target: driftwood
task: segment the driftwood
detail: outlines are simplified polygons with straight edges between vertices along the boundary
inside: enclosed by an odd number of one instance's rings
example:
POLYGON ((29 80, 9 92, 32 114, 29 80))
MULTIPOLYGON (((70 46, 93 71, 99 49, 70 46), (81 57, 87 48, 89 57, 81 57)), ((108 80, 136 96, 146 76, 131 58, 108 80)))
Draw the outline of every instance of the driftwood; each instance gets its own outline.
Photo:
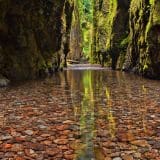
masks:
POLYGON ((67 59, 67 62, 71 64, 79 64, 80 62, 75 60, 67 59))

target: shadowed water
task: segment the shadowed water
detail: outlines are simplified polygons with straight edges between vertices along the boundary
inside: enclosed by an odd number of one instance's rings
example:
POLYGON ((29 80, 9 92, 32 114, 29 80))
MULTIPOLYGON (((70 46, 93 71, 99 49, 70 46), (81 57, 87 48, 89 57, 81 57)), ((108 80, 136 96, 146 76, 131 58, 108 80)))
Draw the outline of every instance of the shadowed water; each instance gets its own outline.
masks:
POLYGON ((8 154, 17 156, 20 153, 22 157, 29 156, 25 149, 29 142, 33 142, 29 146, 36 145, 43 145, 40 151, 36 149, 32 151, 31 157, 35 156, 35 159, 51 159, 60 160, 64 159, 87 160, 110 160, 117 158, 126 160, 130 159, 139 160, 145 160, 150 159, 159 160, 160 150, 160 82, 152 80, 144 79, 138 76, 117 71, 108 70, 110 69, 88 66, 73 66, 44 80, 38 81, 34 81, 0 90, 0 123, 1 127, 0 134, 0 157, 6 158, 8 154), (20 137, 27 138, 21 143, 22 147, 21 152, 13 152, 10 148, 4 149, 6 143, 15 143, 14 137, 16 134, 20 137), (49 136, 47 142, 43 136, 49 136), (12 133, 17 132, 13 136, 12 133), (24 132, 26 130, 30 131, 24 132), (4 137, 6 135, 9 137, 4 137))

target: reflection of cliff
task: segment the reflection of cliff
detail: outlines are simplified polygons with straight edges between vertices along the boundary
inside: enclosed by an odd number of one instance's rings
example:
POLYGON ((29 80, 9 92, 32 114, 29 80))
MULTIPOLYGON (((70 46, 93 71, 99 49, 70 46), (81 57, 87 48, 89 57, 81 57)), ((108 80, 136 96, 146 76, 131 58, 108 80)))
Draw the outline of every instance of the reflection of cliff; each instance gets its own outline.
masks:
POLYGON ((83 92, 84 92, 82 101, 81 105, 80 118, 80 132, 82 144, 84 144, 80 151, 77 151, 78 153, 77 159, 79 160, 82 159, 88 160, 95 157, 94 152, 94 143, 93 143, 95 122, 94 107, 94 100, 92 84, 92 76, 91 71, 85 71, 82 78, 83 84, 83 92))
POLYGON ((144 97, 144 102, 143 102, 141 107, 144 108, 140 111, 142 112, 141 116, 142 120, 142 127, 145 133, 146 131, 147 133, 147 124, 146 120, 147 110, 147 104, 146 106, 147 102, 147 89, 143 84, 142 87, 142 94, 144 97))
POLYGON ((77 132, 78 136, 78 140, 75 141, 74 146, 75 152, 76 154, 75 159, 80 160, 89 160, 92 158, 96 158, 94 159, 100 160, 104 159, 103 155, 95 143, 96 135, 98 128, 95 127, 96 116, 99 116, 100 109, 98 105, 95 107, 97 99, 101 98, 103 88, 102 83, 105 77, 102 73, 103 72, 99 72, 91 70, 69 70, 71 71, 66 71, 67 79, 68 84, 71 90, 71 97, 74 114, 74 118, 77 123, 78 121, 78 125, 79 129, 77 132))
POLYGON ((109 127, 109 131, 111 138, 114 138, 115 136, 115 132, 116 128, 115 121, 112 111, 112 101, 109 89, 106 87, 106 91, 107 105, 107 111, 106 115, 107 113, 107 118, 109 127))

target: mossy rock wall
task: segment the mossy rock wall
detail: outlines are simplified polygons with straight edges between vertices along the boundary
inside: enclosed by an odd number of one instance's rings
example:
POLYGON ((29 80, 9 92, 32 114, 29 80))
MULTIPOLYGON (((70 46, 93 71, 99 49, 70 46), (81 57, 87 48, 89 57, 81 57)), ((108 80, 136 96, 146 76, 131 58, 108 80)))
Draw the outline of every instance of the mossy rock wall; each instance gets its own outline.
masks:
POLYGON ((76 60, 80 60, 80 59, 82 56, 82 48, 83 50, 82 43, 82 33, 80 21, 80 15, 78 7, 79 7, 78 4, 78 2, 75 2, 74 7, 72 18, 71 34, 70 35, 70 51, 67 57, 69 58, 67 59, 76 60))
POLYGON ((94 58, 96 63, 98 60, 98 51, 102 51, 106 53, 106 57, 109 53, 109 57, 110 58, 106 59, 107 65, 112 67, 114 69, 122 69, 125 71, 132 71, 146 77, 160 79, 160 0, 131 0, 133 1, 125 0, 102 0, 95 3, 94 17, 94 21, 93 44, 93 60, 94 58))
POLYGON ((125 56, 128 43, 129 24, 128 19, 129 21, 129 12, 128 12, 130 5, 130 1, 128 0, 119 0, 117 2, 113 2, 115 3, 113 5, 117 6, 112 8, 114 8, 115 15, 113 16, 112 14, 113 20, 112 28, 110 36, 110 40, 107 44, 107 47, 110 53, 112 62, 111 65, 112 69, 121 69, 122 66, 124 62, 124 58, 125 56))
POLYGON ((94 38, 93 43, 94 41, 93 48, 93 53, 95 61, 97 62, 98 56, 97 51, 99 51, 106 52, 106 56, 110 55, 110 57, 107 61, 107 64, 113 68, 114 69, 122 67, 126 51, 127 46, 126 39, 128 38, 129 26, 129 14, 128 10, 129 10, 130 1, 128 0, 100 0, 98 4, 96 3, 95 9, 95 13, 94 32, 94 38))
POLYGON ((132 71, 142 75, 146 77, 160 79, 160 1, 158 0, 132 0, 130 8, 130 17, 129 21, 130 25, 130 34, 129 36, 130 40, 127 53, 125 62, 123 68, 124 70, 128 71, 132 71))
POLYGON ((67 18, 66 19, 66 26, 67 36, 69 31, 71 21, 68 15, 65 16, 65 7, 67 6, 68 8, 73 5, 71 0, 34 0, 1 0, 0 3, 0 66, 0 74, 10 79, 14 79, 19 80, 35 78, 39 76, 46 70, 49 68, 51 68, 59 62, 59 53, 63 55, 63 52, 59 52, 62 48, 63 26, 63 17, 67 18))

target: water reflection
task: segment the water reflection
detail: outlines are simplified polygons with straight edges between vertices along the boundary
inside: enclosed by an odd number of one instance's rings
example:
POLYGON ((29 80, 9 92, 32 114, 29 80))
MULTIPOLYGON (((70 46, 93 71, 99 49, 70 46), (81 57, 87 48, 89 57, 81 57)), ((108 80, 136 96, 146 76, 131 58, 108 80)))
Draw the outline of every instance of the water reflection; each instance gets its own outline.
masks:
POLYGON ((94 131, 95 127, 94 101, 93 89, 92 84, 93 86, 92 80, 92 76, 90 71, 85 71, 82 78, 83 88, 82 87, 83 93, 81 105, 80 118, 80 133, 79 133, 81 136, 81 144, 76 144, 80 147, 79 148, 76 152, 77 152, 77 156, 76 159, 79 160, 86 160, 95 159, 94 147, 94 143, 93 140, 95 135, 94 131))
POLYGON ((141 117, 142 115, 142 127, 145 133, 147 133, 147 125, 146 120, 147 110, 147 106, 146 108, 147 104, 146 105, 147 101, 147 89, 144 84, 143 86, 142 84, 142 93, 140 93, 144 96, 144 100, 142 104, 142 108, 143 108, 141 112, 142 112, 141 117))
MULTIPOLYGON (((43 141, 48 139, 55 142, 48 145, 48 140, 44 148, 53 151, 58 149, 58 154, 54 155, 53 159, 95 160, 113 159, 113 157, 124 159, 122 155, 132 156, 130 159, 156 159, 160 159, 157 155, 160 155, 159 148, 160 126, 159 128, 160 120, 160 85, 159 81, 154 81, 143 79, 134 75, 105 69, 87 68, 88 70, 83 69, 73 70, 67 70, 61 73, 57 73, 52 77, 45 80, 28 82, 25 84, 4 90, 0 90, 0 133, 6 135, 11 134, 11 130, 8 128, 14 128, 19 133, 15 136, 23 135, 23 130, 28 128, 35 131, 34 141, 36 142, 43 143, 43 141), (37 127, 37 122, 43 124, 47 128, 40 130, 37 127), (41 137, 42 134, 46 136, 45 132, 48 138, 41 137), (49 135, 54 135, 50 137, 49 135)), ((38 156, 48 156, 45 150, 41 151, 34 151, 38 156)), ((13 153, 12 149, 11 151, 4 155, 14 154, 13 153)), ((4 142, 12 142, 12 140, 8 140, 4 142)), ((53 153, 49 151, 48 154, 53 153)))
MULTIPOLYGON (((74 146, 76 155, 75 158, 77 160, 104 160, 104 154, 102 144, 107 142, 108 146, 112 140, 114 143, 116 139, 118 144, 122 141, 128 141, 136 139, 140 139, 140 136, 146 136, 150 134, 147 125, 148 105, 153 104, 150 97, 153 90, 148 90, 147 84, 150 84, 149 80, 144 80, 140 77, 135 76, 126 74, 121 72, 115 72, 104 70, 83 70, 80 69, 76 70, 67 70, 65 74, 67 75, 67 80, 71 90, 71 96, 74 114, 74 120, 78 123, 79 129, 78 133, 79 137, 77 141, 75 141, 74 146)), ((154 96, 154 101, 158 100, 159 95, 154 96)), ((155 81, 152 85, 156 85, 159 84, 155 81)))
POLYGON ((0 113, 0 127, 4 127, 5 125, 5 120, 6 122, 5 117, 4 113, 0 113))
POLYGON ((107 105, 107 113, 106 111, 107 119, 108 119, 109 131, 111 138, 114 138, 115 136, 116 126, 115 121, 112 110, 112 101, 109 89, 106 87, 106 91, 107 105))
POLYGON ((97 125, 96 121, 97 121, 99 117, 106 117, 106 121, 104 123, 108 124, 108 130, 111 138, 115 137, 116 128, 115 119, 113 115, 112 108, 112 97, 110 91, 110 90, 107 84, 103 84, 105 78, 106 78, 103 73, 96 70, 78 70, 78 75, 76 70, 69 71, 71 70, 67 71, 66 70, 68 77, 69 81, 71 90, 72 104, 74 108, 74 117, 76 121, 79 121, 79 133, 80 137, 79 141, 76 142, 74 147, 76 150, 76 154, 75 159, 78 160, 89 160, 93 159, 102 160, 104 159, 104 156, 102 152, 98 146, 97 143, 94 143, 97 137, 97 125))

